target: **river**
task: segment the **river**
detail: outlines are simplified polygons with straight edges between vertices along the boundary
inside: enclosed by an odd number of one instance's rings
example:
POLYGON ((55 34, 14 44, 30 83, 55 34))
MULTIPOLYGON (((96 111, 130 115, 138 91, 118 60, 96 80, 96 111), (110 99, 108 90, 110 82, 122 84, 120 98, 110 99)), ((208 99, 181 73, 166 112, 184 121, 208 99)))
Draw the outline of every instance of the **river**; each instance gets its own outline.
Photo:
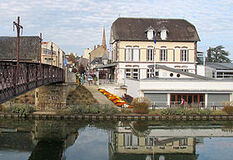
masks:
POLYGON ((207 122, 203 123, 197 122, 179 122, 179 123, 148 121, 149 122, 139 121, 108 121, 110 122, 66 121, 38 120, 0 120, 0 160, 89 160, 93 159, 98 160, 184 160, 232 160, 233 154, 233 123, 229 122, 207 122))

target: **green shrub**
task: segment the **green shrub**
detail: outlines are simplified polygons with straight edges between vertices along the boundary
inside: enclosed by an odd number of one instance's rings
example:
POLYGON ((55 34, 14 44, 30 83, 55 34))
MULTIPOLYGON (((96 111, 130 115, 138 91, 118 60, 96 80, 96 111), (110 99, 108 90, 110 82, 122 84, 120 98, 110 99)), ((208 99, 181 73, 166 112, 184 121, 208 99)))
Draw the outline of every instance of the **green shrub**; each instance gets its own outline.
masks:
POLYGON ((211 114, 211 110, 207 109, 203 109, 193 108, 190 109, 186 108, 175 107, 173 108, 169 108, 161 110, 161 114, 164 115, 209 115, 211 114))
POLYGON ((34 111, 34 109, 32 105, 26 104, 10 104, 10 105, 7 109, 7 111, 12 113, 16 113, 20 116, 27 116, 34 111))
POLYGON ((149 107, 151 104, 150 100, 148 98, 144 97, 138 97, 134 99, 133 100, 131 104, 133 107, 133 112, 136 113, 141 114, 145 114, 149 113, 149 107))

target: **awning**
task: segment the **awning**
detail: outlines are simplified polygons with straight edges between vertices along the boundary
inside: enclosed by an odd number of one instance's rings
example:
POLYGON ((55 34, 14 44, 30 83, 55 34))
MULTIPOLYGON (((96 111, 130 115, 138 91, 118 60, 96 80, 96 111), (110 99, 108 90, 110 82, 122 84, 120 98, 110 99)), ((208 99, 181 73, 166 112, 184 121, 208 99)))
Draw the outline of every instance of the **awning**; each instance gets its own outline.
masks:
POLYGON ((101 65, 96 67, 96 69, 100 69, 109 68, 115 68, 116 64, 108 64, 104 65, 101 65))

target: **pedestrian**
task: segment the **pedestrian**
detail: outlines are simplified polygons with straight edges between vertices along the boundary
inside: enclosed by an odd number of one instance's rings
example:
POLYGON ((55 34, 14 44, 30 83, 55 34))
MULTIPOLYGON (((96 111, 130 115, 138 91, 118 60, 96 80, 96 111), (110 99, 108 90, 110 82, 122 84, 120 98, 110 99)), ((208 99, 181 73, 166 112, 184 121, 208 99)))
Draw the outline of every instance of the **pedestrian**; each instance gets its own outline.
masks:
POLYGON ((181 105, 185 106, 185 99, 183 98, 181 98, 181 105))

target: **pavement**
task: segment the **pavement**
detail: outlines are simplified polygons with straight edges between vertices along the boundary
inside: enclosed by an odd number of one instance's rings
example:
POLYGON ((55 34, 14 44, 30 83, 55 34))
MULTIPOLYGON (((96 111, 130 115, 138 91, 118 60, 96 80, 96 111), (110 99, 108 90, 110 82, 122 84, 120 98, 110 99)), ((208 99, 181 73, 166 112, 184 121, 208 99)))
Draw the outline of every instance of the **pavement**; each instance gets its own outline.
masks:
POLYGON ((98 86, 96 85, 92 85, 94 84, 89 85, 86 83, 83 85, 92 93, 93 97, 97 100, 99 104, 107 104, 113 107, 115 107, 117 106, 104 95, 100 92, 98 90, 98 86))

